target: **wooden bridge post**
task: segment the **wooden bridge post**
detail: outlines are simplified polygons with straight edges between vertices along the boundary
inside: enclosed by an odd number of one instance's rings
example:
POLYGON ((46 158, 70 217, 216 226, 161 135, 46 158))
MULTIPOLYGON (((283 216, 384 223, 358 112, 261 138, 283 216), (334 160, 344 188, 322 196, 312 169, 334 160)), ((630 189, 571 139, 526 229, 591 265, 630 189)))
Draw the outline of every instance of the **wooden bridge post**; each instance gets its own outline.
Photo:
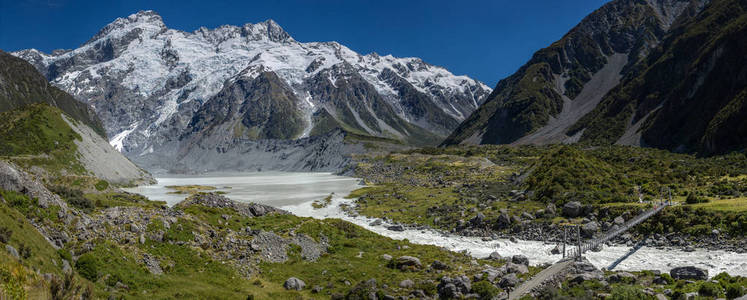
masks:
POLYGON ((563 250, 562 248, 563 254, 563 260, 566 256, 566 238, 567 226, 563 226, 564 229, 563 234, 563 250))
POLYGON ((578 225, 576 226, 577 230, 577 242, 578 246, 577 259, 580 260, 582 251, 582 246, 580 230, 581 229, 580 225, 578 225))

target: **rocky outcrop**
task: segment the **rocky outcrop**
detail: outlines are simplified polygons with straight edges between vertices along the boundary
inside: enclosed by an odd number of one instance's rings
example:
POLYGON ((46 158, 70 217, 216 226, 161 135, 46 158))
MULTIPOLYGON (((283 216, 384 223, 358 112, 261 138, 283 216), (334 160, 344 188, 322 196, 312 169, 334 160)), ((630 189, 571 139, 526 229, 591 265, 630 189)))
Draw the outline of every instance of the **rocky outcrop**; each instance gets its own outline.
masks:
POLYGON ((289 212, 270 206, 254 203, 242 203, 231 200, 224 196, 213 193, 199 193, 190 196, 181 202, 177 204, 177 207, 188 207, 194 205, 198 205, 207 207, 231 209, 242 215, 249 217, 257 217, 266 215, 272 213, 285 214, 289 214, 289 212))

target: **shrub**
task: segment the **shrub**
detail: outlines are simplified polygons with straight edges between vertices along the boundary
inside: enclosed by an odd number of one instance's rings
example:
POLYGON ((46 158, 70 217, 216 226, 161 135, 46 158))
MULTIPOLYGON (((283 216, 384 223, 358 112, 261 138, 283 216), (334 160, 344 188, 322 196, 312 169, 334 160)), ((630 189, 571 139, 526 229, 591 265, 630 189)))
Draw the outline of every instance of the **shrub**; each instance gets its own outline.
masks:
POLYGON ((740 297, 744 294, 743 287, 738 283, 730 283, 726 285, 726 297, 729 299, 734 299, 740 297))
POLYGON ((85 210, 90 210, 94 208, 93 202, 89 199, 85 197, 82 191, 75 189, 68 188, 63 186, 54 186, 49 189, 58 195, 71 205, 77 208, 85 210))
POLYGON ((0 243, 8 243, 12 234, 12 230, 6 227, 1 227, 0 225, 0 243))
POLYGON ((87 279, 95 282, 98 277, 98 269, 97 262, 95 258, 92 254, 88 253, 80 256, 76 262, 75 266, 80 275, 87 279))
POLYGON ((63 248, 61 248, 57 250, 57 252, 60 257, 61 258, 66 260, 70 262, 71 260, 72 262, 72 257, 71 253, 67 250, 63 248))
POLYGON ((109 183, 107 181, 103 180, 99 180, 94 186, 97 189, 95 190, 101 191, 105 190, 109 187, 109 183))
POLYGON ((668 283, 666 284, 671 284, 675 282, 675 281, 671 276, 671 275, 667 273, 663 273, 659 276, 662 278, 668 283))
POLYGON ((28 259, 32 255, 32 251, 30 247, 29 247, 24 244, 20 244, 19 247, 18 251, 20 256, 24 259, 28 259))
POLYGON ((703 203, 708 202, 708 200, 704 198, 701 198, 696 195, 695 196, 695 192, 690 192, 687 197, 686 199, 686 203, 688 204, 692 204, 703 203))
POLYGON ((699 295, 715 297, 719 295, 721 292, 721 286, 718 284, 711 282, 702 282, 698 290, 699 295))
POLYGON ((480 299, 492 299, 500 293, 499 289, 489 282, 485 280, 474 283, 472 286, 472 291, 480 295, 480 299))
POLYGON ((618 285, 613 288, 611 292, 609 299, 618 300, 643 299, 647 299, 647 295, 640 290, 632 286, 624 285, 618 285))

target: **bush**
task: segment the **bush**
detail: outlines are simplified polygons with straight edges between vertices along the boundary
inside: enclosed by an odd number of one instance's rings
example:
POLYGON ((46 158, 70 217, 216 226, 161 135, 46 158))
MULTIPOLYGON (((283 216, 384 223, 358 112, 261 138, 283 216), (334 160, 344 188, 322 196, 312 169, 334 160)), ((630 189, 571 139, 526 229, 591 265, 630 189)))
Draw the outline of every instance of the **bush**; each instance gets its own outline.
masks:
POLYGON ((2 227, 0 225, 0 243, 8 243, 12 234, 12 230, 8 229, 10 228, 2 227))
POLYGON ((696 195, 695 196, 695 192, 690 192, 687 197, 686 199, 686 203, 689 204, 705 203, 709 201, 708 200, 704 198, 701 198, 696 195))
POLYGON ((101 191, 105 190, 109 187, 109 183, 107 181, 103 180, 99 180, 94 186, 97 189, 95 190, 101 191))
POLYGON ((726 285, 726 297, 729 299, 734 299, 740 297, 744 294, 743 287, 738 283, 730 283, 726 285))
POLYGON ((489 282, 485 280, 474 283, 472 286, 472 291, 480 295, 480 299, 492 299, 500 293, 499 289, 489 282))
POLYGON ((80 256, 78 260, 75 265, 76 268, 79 274, 85 278, 94 282, 98 279, 98 269, 97 262, 95 258, 92 254, 88 253, 80 256))
POLYGON ((618 300, 643 299, 648 299, 647 295, 640 290, 632 286, 624 285, 618 285, 613 288, 611 292, 609 299, 618 300))
POLYGON ((671 284, 675 282, 675 281, 671 276, 670 274, 666 273, 661 273, 660 276, 662 278, 668 283, 666 284, 671 284))
POLYGON ((717 297, 721 292, 721 286, 718 284, 711 282, 702 282, 698 290, 699 294, 704 296, 717 297))
POLYGON ((77 208, 85 210, 90 210, 94 208, 94 205, 91 200, 85 197, 82 191, 75 189, 68 188, 63 186, 54 186, 49 189, 58 195, 71 205, 77 208))
POLYGON ((32 251, 30 247, 29 247, 24 244, 20 244, 19 247, 18 251, 20 256, 24 259, 28 259, 32 255, 32 251))
POLYGON ((72 257, 71 253, 67 250, 63 248, 61 248, 57 250, 57 252, 60 257, 61 258, 66 260, 70 262, 71 260, 72 262, 72 257))

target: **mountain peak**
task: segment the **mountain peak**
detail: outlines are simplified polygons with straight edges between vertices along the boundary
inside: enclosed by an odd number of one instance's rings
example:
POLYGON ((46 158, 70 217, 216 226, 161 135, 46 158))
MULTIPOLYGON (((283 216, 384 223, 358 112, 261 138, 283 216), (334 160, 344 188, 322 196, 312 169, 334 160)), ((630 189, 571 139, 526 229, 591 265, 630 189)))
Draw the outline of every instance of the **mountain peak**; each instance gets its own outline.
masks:
POLYGON ((257 40, 261 40, 265 39, 276 42, 289 42, 294 40, 292 38, 278 23, 271 19, 268 19, 264 21, 256 24, 248 23, 242 27, 244 35, 252 37, 252 39, 257 40))
POLYGON ((132 14, 125 18, 117 18, 98 32, 89 42, 96 40, 108 35, 113 32, 123 30, 128 32, 132 29, 137 28, 148 31, 160 31, 166 28, 162 18, 159 14, 152 10, 142 10, 132 14))

